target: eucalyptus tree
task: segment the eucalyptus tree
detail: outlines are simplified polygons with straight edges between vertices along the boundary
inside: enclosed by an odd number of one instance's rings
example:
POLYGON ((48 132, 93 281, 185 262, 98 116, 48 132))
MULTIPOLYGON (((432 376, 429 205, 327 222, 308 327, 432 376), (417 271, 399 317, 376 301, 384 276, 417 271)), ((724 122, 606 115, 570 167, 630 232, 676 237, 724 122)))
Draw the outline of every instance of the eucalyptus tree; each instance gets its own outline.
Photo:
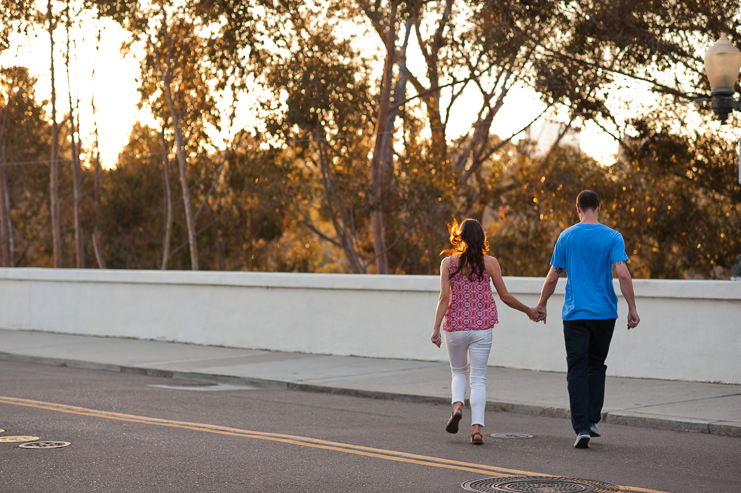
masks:
POLYGON ((101 15, 110 17, 121 23, 131 36, 126 49, 142 49, 145 54, 141 62, 141 76, 140 91, 143 103, 149 106, 168 136, 167 141, 174 143, 188 236, 188 242, 192 270, 199 270, 198 233, 197 220, 211 192, 204 192, 200 205, 194 205, 194 185, 214 184, 221 174, 229 152, 224 152, 216 170, 204 171, 208 176, 194 176, 193 167, 194 161, 205 157, 213 142, 211 135, 221 130, 221 120, 217 105, 216 93, 225 87, 218 63, 212 63, 214 41, 219 35, 218 16, 210 17, 211 10, 198 3, 172 1, 152 3, 91 1, 101 15))
POLYGON ((71 72, 72 44, 70 36, 70 30, 73 24, 73 12, 71 7, 70 0, 67 0, 64 12, 65 16, 66 47, 65 52, 65 61, 69 111, 68 120, 70 127, 71 154, 73 175, 73 210, 76 268, 84 268, 85 260, 82 228, 80 223, 82 196, 82 173, 80 157, 82 152, 81 134, 79 108, 79 96, 73 101, 72 93, 71 72))
MULTIPOLYGON (((613 212, 636 241, 632 246, 644 275, 654 277, 701 276, 716 277, 729 270, 741 248, 741 237, 738 233, 740 187, 736 179, 735 142, 739 135, 731 127, 720 133, 711 121, 715 118, 708 105, 693 105, 692 99, 709 95, 710 89, 703 65, 703 53, 724 33, 734 45, 741 46, 741 2, 734 0, 711 2, 644 2, 636 0, 619 0, 607 3, 579 0, 569 3, 563 47, 560 51, 541 46, 544 52, 542 74, 555 89, 542 91, 550 96, 566 80, 578 77, 578 73, 589 72, 605 81, 601 108, 586 108, 595 122, 612 134, 621 147, 617 180, 624 183, 624 205, 613 212), (633 97, 652 95, 653 101, 643 107, 632 103, 627 109, 617 98, 620 84, 629 84, 633 97)), ((730 127, 738 125, 738 118, 732 118, 730 127)))
MULTIPOLYGON (((95 102, 95 94, 93 90, 91 97, 91 107, 93 112, 94 136, 94 142, 93 147, 94 155, 93 159, 94 173, 94 187, 93 207, 92 244, 95 257, 99 268, 105 270, 106 266, 99 239, 99 229, 100 187, 101 165, 100 159, 99 136, 97 120, 97 108, 95 102)), ((101 35, 102 30, 99 29, 96 39, 96 56, 99 52, 101 35)), ((92 80, 95 81, 95 66, 91 75, 92 80)))
MULTIPOLYGON (((6 129, 10 107, 13 103, 16 74, 14 73, 10 76, 10 80, 4 79, 3 91, 0 95, 0 154, 0 266, 13 266, 14 260, 13 229, 10 213, 10 196, 4 166, 6 129)), ((36 22, 38 14, 31 0, 17 0, 10 2, 3 2, 0 12, 0 54, 11 46, 10 37, 14 34, 28 34, 28 28, 36 22)))
POLYGON ((49 165, 50 171, 50 204, 53 247, 53 268, 62 268, 62 253, 61 220, 59 197, 59 130, 56 113, 56 80, 54 62, 54 33, 58 20, 58 14, 54 13, 51 0, 48 0, 46 17, 47 29, 50 41, 50 67, 51 89, 51 157, 49 165))
POLYGON ((10 201, 5 166, 6 128, 8 127, 9 114, 12 110, 18 96, 17 89, 18 72, 14 70, 4 70, 0 96, 0 267, 13 267, 13 227, 10 215, 10 201))
POLYGON ((11 47, 11 36, 14 34, 28 34, 29 27, 39 21, 39 13, 35 7, 36 2, 33 0, 14 0, 10 1, 3 1, 0 10, 0 53, 11 47))
POLYGON ((30 76, 27 67, 12 66, 0 69, 0 135, 0 150, 3 198, 2 203, 4 237, 2 246, 7 256, 5 266, 25 266, 29 265, 52 266, 52 241, 49 227, 49 173, 44 165, 48 162, 50 146, 50 126, 46 109, 35 93, 36 79, 30 76))
POLYGON ((316 178, 317 191, 322 199, 319 208, 324 219, 331 224, 332 234, 322 231, 311 217, 311 209, 296 212, 297 220, 320 237, 341 248, 353 272, 364 273, 374 261, 368 237, 368 222, 372 201, 368 199, 372 193, 366 160, 371 150, 374 131, 374 107, 370 91, 370 67, 350 41, 336 37, 339 19, 334 16, 324 16, 320 6, 305 6, 298 2, 276 12, 270 22, 271 42, 260 48, 257 56, 263 63, 263 81, 273 94, 265 103, 267 131, 295 150, 308 175, 316 178))

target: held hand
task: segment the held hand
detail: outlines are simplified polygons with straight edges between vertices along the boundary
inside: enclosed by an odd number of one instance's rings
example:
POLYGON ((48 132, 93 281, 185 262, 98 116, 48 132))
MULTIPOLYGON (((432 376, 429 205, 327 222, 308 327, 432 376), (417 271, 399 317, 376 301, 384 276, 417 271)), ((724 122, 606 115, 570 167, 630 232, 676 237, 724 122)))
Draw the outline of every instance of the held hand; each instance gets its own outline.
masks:
POLYGON ((637 327, 640 321, 640 317, 639 317, 635 308, 632 309, 629 309, 627 325, 628 331, 629 329, 637 327))
POLYGON ((538 314, 538 318, 537 318, 536 322, 543 321, 544 324, 546 324, 547 314, 547 310, 545 305, 537 305, 535 308, 538 314))
POLYGON ((438 348, 442 346, 441 345, 442 340, 441 335, 439 329, 435 329, 432 334, 431 338, 430 338, 432 343, 436 345, 438 348))
POLYGON ((541 319, 541 315, 539 311, 538 311, 536 307, 531 307, 533 308, 528 308, 527 312, 528 318, 532 321, 538 323, 541 319))

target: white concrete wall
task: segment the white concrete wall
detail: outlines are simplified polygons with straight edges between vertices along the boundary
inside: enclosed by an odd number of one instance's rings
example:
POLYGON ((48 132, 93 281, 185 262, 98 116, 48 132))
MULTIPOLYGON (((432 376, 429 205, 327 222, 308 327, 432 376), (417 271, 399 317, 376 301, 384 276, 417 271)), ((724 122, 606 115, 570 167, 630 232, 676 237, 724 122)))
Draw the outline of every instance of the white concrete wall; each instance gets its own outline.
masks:
MULTIPOLYGON (((139 338, 281 351, 446 361, 446 350, 434 347, 429 341, 438 294, 438 278, 429 276, 384 276, 227 272, 58 270, 25 268, 21 269, 0 269, 0 328, 38 330, 64 333, 139 338)), ((625 318, 628 308, 620 298, 619 318, 607 364, 609 375, 651 378, 741 383, 741 282, 638 280, 634 282, 641 325, 627 332, 625 318)), ((563 279, 549 304, 548 324, 533 324, 526 316, 499 303, 501 323, 496 328, 490 365, 562 372, 566 370, 560 314, 565 283, 563 279)), ((536 303, 542 283, 542 278, 504 278, 509 291, 529 306, 536 303)))

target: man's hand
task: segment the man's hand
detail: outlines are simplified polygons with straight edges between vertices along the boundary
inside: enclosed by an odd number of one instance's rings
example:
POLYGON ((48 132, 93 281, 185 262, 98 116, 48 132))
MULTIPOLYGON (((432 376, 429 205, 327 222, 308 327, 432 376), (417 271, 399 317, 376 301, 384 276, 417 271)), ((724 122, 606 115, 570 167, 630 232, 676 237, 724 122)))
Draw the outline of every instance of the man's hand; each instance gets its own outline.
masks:
POLYGON ((538 304, 535 306, 541 315, 541 319, 546 325, 547 316, 547 312, 546 308, 547 302, 554 292, 560 276, 565 270, 565 269, 551 265, 549 272, 544 282, 538 304))
POLYGON ((640 317, 639 317, 635 308, 631 308, 633 309, 629 309, 627 326, 628 330, 637 327, 640 322, 640 317))
POLYGON ((621 291, 628 305, 629 309, 627 325, 628 330, 635 327, 639 324, 640 320, 636 310, 635 297, 631 277, 625 261, 619 261, 614 264, 616 272, 618 276, 621 291))
POLYGON ((432 343, 436 345, 438 348, 441 347, 441 343, 442 339, 441 337, 440 330, 438 329, 434 329, 431 338, 430 338, 432 343))
POLYGON ((538 318, 534 321, 538 322, 543 321, 544 325, 545 323, 546 325, 547 313, 546 305, 540 304, 535 307, 535 309, 538 314, 538 318))

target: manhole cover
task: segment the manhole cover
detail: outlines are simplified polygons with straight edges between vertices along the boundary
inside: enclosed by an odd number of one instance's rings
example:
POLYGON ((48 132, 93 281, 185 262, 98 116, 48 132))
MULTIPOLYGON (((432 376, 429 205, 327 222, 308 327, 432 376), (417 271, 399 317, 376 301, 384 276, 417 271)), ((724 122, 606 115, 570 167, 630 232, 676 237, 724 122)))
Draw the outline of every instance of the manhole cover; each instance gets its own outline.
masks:
POLYGON ((510 433, 498 433, 494 434, 489 435, 494 438, 513 439, 520 439, 533 438, 533 436, 528 434, 510 433))
POLYGON ((23 443, 18 446, 22 448, 34 449, 38 449, 59 448, 69 446, 70 444, 69 442, 55 441, 36 441, 38 442, 23 443))
POLYGON ((29 442, 39 440, 39 437, 33 436, 4 436, 0 438, 0 443, 8 443, 29 442))
POLYGON ((596 481, 561 477, 498 477, 469 481, 462 484, 463 488, 468 491, 483 492, 512 492, 535 493, 605 493, 627 491, 619 486, 596 481))

